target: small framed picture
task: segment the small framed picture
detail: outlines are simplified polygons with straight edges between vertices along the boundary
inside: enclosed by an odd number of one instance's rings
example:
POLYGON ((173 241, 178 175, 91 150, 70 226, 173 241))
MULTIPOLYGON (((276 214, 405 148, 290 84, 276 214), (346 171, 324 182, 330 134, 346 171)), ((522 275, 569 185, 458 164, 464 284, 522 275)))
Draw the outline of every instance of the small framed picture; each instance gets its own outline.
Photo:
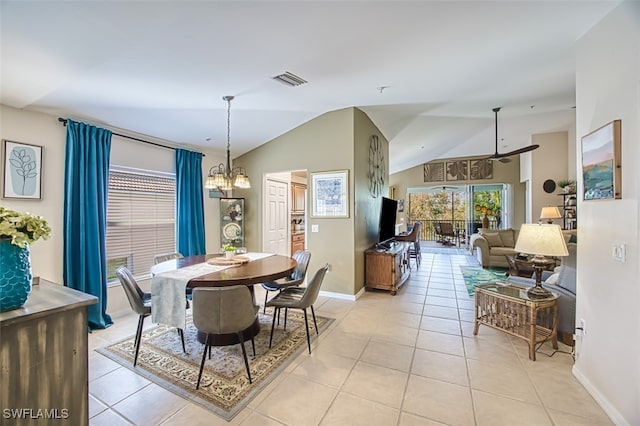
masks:
POLYGON ((3 176, 3 190, 2 194, 3 198, 26 199, 41 199, 42 195, 41 191, 42 175, 42 155, 43 147, 14 141, 3 140, 2 152, 3 176))
POLYGON ((349 185, 348 170, 342 171, 338 171, 311 173, 311 182, 312 206, 311 217, 340 218, 349 218, 349 185))

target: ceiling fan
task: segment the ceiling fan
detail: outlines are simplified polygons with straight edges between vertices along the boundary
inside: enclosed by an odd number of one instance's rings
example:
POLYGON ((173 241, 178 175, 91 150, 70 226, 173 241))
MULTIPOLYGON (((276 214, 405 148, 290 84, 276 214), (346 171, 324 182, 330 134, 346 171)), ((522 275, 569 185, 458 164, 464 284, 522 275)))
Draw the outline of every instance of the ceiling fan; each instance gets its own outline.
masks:
POLYGON ((501 109, 501 107, 493 108, 495 116, 495 153, 485 159, 491 160, 498 161, 502 163, 507 163, 511 161, 510 156, 517 155, 531 151, 532 151, 540 147, 536 144, 531 145, 505 153, 498 153, 498 113, 501 109))

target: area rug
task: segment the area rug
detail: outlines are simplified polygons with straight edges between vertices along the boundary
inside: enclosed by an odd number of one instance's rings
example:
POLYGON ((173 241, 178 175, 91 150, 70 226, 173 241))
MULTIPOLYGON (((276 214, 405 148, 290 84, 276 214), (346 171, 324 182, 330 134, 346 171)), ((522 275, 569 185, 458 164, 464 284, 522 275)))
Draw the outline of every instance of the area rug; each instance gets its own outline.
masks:
POLYGON ((469 253, 468 249, 464 248, 450 247, 426 247, 422 246, 421 249, 422 253, 448 254, 451 255, 468 255, 469 253))
POLYGON ((479 284, 498 281, 503 281, 507 279, 508 275, 508 270, 504 268, 500 268, 490 267, 486 269, 479 266, 460 265, 460 266, 468 293, 472 297, 475 293, 475 286, 479 284))
MULTIPOLYGON (((132 365, 134 353, 134 335, 96 351, 162 387, 184 398, 199 404, 215 413, 226 420, 230 420, 241 410, 266 386, 303 351, 307 351, 307 344, 303 313, 299 311, 290 310, 288 314, 287 331, 283 332, 284 311, 280 325, 275 328, 272 349, 268 348, 272 317, 267 309, 267 315, 259 314, 261 328, 259 334, 254 337, 257 356, 253 357, 251 342, 245 342, 253 383, 249 384, 240 345, 212 347, 211 358, 206 360, 199 390, 195 389, 204 346, 197 341, 197 332, 189 315, 184 333, 187 354, 183 352, 180 338, 174 327, 160 325, 148 330, 143 334, 136 368, 132 365)), ((333 319, 316 316, 320 334, 330 325, 333 319)), ((311 315, 309 315, 311 339, 317 337, 311 315)))

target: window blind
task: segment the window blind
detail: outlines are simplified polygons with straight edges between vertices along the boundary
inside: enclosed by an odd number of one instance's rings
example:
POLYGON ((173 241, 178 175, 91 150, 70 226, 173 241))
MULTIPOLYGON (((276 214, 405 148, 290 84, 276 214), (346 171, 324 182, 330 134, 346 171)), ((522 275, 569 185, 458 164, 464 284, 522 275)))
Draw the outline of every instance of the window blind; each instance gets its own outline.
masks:
POLYGON ((112 167, 110 171, 108 203, 107 210, 107 234, 106 241, 108 276, 110 281, 117 279, 115 272, 120 266, 127 266, 137 278, 147 276, 153 263, 153 257, 157 254, 175 251, 175 176, 159 173, 128 170, 112 167))

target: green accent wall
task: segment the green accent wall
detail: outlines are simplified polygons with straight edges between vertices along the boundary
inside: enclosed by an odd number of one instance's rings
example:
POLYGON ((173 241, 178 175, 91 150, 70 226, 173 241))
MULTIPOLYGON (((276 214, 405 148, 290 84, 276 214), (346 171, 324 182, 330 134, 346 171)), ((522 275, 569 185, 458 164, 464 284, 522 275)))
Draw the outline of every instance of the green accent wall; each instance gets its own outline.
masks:
POLYGON ((306 224, 307 234, 307 247, 312 253, 308 274, 313 273, 327 261, 331 267, 322 287, 323 291, 352 295, 357 293, 364 287, 364 251, 376 242, 380 201, 370 196, 368 186, 368 161, 369 137, 376 133, 386 148, 386 157, 388 171, 388 142, 366 114, 355 107, 325 113, 235 159, 234 166, 242 166, 247 170, 252 182, 252 188, 247 190, 235 190, 233 197, 244 197, 246 201, 245 224, 246 247, 253 251, 262 251, 263 213, 263 181, 266 174, 299 170, 308 170, 308 190, 307 209, 311 210, 311 174, 315 172, 349 170, 349 218, 314 218, 308 215, 306 224), (312 225, 318 225, 319 233, 311 232, 312 225))

